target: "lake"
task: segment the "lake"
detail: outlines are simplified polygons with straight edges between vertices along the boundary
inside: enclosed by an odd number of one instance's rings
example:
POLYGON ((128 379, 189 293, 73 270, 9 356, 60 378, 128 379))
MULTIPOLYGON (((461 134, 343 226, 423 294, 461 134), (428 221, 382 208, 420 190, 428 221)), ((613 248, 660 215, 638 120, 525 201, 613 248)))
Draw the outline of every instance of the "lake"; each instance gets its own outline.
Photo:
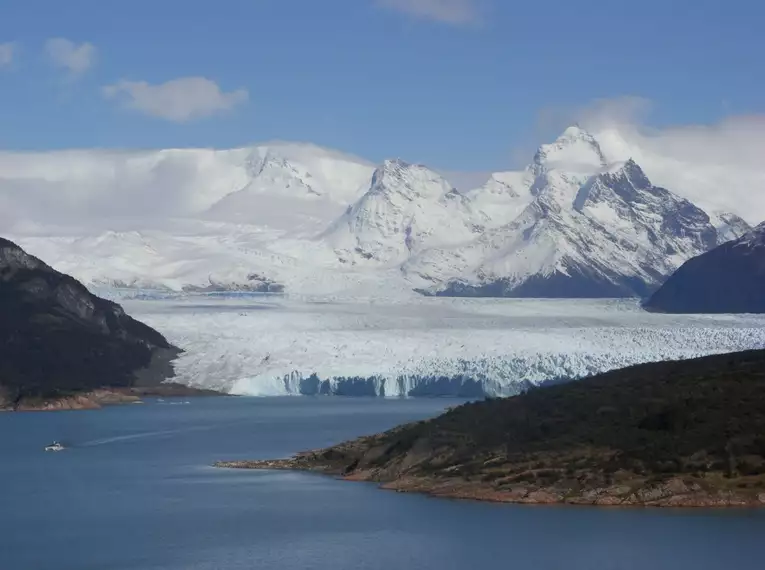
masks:
POLYGON ((91 412, 0 414, 0 567, 4 570, 101 570, 306 569, 359 570, 507 568, 521 570, 673 570, 762 569, 765 513, 758 511, 706 511, 618 509, 500 505, 437 499, 383 491, 370 484, 349 483, 311 474, 217 470, 208 466, 216 460, 279 457, 437 414, 456 401, 440 399, 398 400, 290 397, 286 398, 218 398, 158 401, 91 412), (43 447, 56 438, 71 447, 62 453, 43 453, 43 447))

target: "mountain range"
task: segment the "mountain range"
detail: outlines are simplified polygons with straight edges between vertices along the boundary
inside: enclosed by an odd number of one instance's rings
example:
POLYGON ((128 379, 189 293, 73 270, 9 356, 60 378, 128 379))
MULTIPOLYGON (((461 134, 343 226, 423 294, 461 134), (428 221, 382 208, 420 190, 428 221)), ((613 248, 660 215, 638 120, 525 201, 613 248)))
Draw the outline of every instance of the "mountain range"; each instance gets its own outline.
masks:
POLYGON ((198 150, 87 153, 83 151, 0 159, 0 201, 4 206, 0 226, 25 248, 90 285, 196 290, 284 291, 302 295, 400 296, 416 291, 428 295, 536 297, 606 297, 647 296, 687 260, 750 231, 750 225, 734 212, 705 211, 685 187, 683 196, 656 185, 624 146, 614 144, 612 134, 595 134, 573 125, 551 144, 541 146, 525 170, 494 173, 482 187, 459 190, 434 169, 391 159, 376 167, 364 160, 314 146, 281 143, 228 151, 198 150), (53 195, 66 198, 61 208, 45 209, 44 202, 53 195))

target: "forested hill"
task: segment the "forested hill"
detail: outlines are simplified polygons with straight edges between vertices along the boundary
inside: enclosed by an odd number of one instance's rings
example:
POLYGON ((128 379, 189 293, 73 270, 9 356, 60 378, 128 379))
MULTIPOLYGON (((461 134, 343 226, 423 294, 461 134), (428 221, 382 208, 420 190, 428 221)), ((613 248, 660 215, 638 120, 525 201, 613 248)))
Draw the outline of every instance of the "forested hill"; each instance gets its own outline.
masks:
POLYGON ((222 464, 229 467, 304 469, 337 474, 354 479, 380 482, 391 488, 450 496, 514 502, 563 502, 583 504, 647 504, 671 506, 765 505, 765 349, 684 361, 644 364, 561 385, 536 389, 514 398, 489 400, 462 405, 432 420, 416 423, 323 450, 304 453, 286 461, 222 464))

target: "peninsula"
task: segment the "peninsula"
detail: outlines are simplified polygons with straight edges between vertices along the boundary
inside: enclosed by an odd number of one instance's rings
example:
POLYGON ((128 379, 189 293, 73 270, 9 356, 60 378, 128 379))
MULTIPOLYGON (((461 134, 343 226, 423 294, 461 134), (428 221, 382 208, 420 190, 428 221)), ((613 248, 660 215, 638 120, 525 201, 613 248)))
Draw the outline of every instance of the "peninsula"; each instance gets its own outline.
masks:
POLYGON ((461 405, 432 420, 418 422, 320 450, 304 452, 288 459, 229 462, 216 463, 223 468, 298 470, 322 473, 354 481, 376 482, 386 489, 445 497, 502 502, 575 505, 689 507, 765 506, 765 349, 679 361, 644 364, 561 385, 535 389, 513 398, 480 401, 461 405))

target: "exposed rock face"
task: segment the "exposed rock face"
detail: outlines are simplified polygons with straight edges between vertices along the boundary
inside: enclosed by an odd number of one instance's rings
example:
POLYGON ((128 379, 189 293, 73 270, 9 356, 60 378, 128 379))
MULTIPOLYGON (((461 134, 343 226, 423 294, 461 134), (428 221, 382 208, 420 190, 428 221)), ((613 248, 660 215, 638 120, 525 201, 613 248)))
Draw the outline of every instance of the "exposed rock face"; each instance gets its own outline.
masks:
POLYGON ((378 435, 364 437, 328 448, 301 453, 290 459, 228 462, 217 463, 218 467, 315 471, 352 480, 378 482, 386 489, 427 493, 438 496, 517 503, 564 503, 582 505, 628 505, 680 507, 765 506, 765 350, 708 357, 689 361, 654 363, 611 372, 579 382, 534 390, 517 397, 466 404, 432 420, 406 425, 378 435))
POLYGON ((55 270, 9 241, 0 237, 0 336, 0 407, 15 407, 27 399, 52 399, 71 396, 105 386, 130 386, 137 383, 150 385, 158 383, 173 375, 171 362, 179 352, 160 333, 125 314, 119 305, 95 296, 76 280, 55 270))
POLYGON ((665 283, 645 304, 646 309, 674 313, 765 313, 765 222, 740 239, 722 245, 685 263, 665 283))

